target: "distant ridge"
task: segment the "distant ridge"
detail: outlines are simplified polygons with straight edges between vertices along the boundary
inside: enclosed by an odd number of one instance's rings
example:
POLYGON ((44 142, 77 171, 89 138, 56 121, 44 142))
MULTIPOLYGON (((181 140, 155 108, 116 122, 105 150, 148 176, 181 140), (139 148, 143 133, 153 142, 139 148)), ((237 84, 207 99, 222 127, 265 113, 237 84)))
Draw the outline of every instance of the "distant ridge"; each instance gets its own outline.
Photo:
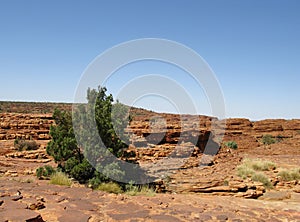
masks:
POLYGON ((72 103, 65 103, 45 102, 28 102, 8 101, 0 101, 0 113, 49 113, 53 113, 53 111, 57 108, 62 110, 66 110, 71 111, 72 109, 72 103))
MULTIPOLYGON (((56 108, 61 110, 72 111, 72 107, 73 103, 53 102, 40 102, 8 101, 0 101, 0 113, 10 113, 31 114, 47 114, 51 113, 51 115, 56 108)), ((147 110, 142 108, 138 108, 132 107, 132 111, 138 116, 147 116, 147 115, 151 116, 156 114, 156 112, 147 110)))

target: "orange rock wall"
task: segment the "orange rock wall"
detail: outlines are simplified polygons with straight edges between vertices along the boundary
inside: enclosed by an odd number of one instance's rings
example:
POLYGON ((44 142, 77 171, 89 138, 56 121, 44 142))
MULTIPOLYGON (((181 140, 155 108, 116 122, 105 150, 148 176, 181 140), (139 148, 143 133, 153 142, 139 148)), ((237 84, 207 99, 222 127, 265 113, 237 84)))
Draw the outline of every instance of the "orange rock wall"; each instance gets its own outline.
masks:
MULTIPOLYGON (((160 144, 176 144, 179 140, 180 136, 184 137, 184 141, 188 142, 188 138, 200 131, 199 144, 200 149, 207 140, 209 135, 211 123, 215 118, 204 116, 183 116, 168 114, 158 114, 152 113, 149 115, 145 115, 135 116, 129 129, 138 138, 136 141, 142 140, 146 144, 161 140, 160 144), (166 122, 166 126, 160 130, 152 131, 150 122, 152 117, 158 115, 165 118, 166 122), (185 132, 181 132, 183 128, 180 123, 189 124, 184 126, 185 132), (194 123, 199 123, 199 128, 197 129, 197 124, 194 123)), ((270 134, 274 136, 280 136, 286 138, 292 137, 300 132, 300 120, 298 119, 293 120, 275 119, 265 120, 253 122, 247 119, 238 118, 226 119, 226 129, 223 141, 227 141, 232 140, 237 142, 240 150, 258 146, 262 136, 266 134, 270 134)), ((31 114, 9 113, 0 113, 0 140, 13 140, 17 138, 40 140, 49 140, 50 138, 49 133, 50 127, 54 122, 52 118, 52 114, 31 114)))
POLYGON ((49 140, 50 138, 49 131, 51 126, 54 122, 51 114, 29 114, 7 113, 0 113, 0 140, 13 140, 17 138, 29 139, 40 140, 49 140))

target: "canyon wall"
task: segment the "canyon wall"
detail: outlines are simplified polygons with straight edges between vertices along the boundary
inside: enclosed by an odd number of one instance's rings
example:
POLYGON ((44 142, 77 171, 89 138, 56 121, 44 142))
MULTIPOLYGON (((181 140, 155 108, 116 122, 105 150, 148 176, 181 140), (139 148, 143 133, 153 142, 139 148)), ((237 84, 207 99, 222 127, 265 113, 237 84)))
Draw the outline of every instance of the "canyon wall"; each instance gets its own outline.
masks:
MULTIPOLYGON (((141 155, 144 154, 150 156, 157 155, 162 157, 170 153, 177 143, 186 143, 191 142, 196 143, 200 153, 204 148, 212 130, 212 124, 216 123, 219 126, 225 126, 223 141, 233 141, 237 142, 239 150, 250 149, 260 145, 262 136, 268 134, 280 138, 291 138, 300 133, 300 119, 293 120, 273 119, 252 122, 248 119, 238 118, 226 119, 226 125, 224 121, 219 121, 215 118, 206 116, 179 115, 173 114, 164 114, 151 112, 140 109, 132 109, 133 119, 127 131, 131 133, 132 145, 136 147, 143 147, 144 149, 140 150, 141 155)), ((17 138, 29 139, 33 139, 43 144, 50 140, 49 130, 54 121, 51 113, 44 113, 40 112, 40 114, 30 113, 0 113, 0 141, 13 141, 17 138)), ((218 128, 212 132, 217 134, 222 131, 218 128)))

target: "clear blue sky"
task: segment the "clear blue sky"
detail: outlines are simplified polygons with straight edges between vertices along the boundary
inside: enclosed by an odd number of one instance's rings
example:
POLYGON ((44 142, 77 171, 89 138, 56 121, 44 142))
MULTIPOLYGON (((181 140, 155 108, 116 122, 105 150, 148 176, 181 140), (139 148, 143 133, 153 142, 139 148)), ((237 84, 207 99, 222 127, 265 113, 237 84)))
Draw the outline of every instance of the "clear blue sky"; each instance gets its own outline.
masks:
MULTIPOLYGON (((0 0, 0 77, 1 81, 0 100, 72 102, 78 81, 86 67, 97 55, 117 44, 139 38, 163 38, 179 42, 193 49, 203 57, 215 72, 224 93, 228 117, 245 117, 253 119, 276 118, 300 118, 300 0, 257 0, 249 1, 233 0, 181 1, 172 0, 130 1, 108 1, 44 0, 0 0)), ((145 106, 157 111, 168 111, 168 107, 161 100, 154 101, 150 99, 145 106)), ((118 86, 112 82, 107 89, 114 94, 118 86)), ((197 104, 206 103, 201 96, 193 95, 197 104)), ((204 108, 202 113, 209 114, 209 110, 204 108)), ((159 65, 158 68, 150 71, 159 73, 159 65)), ((134 70, 142 70, 143 66, 139 66, 134 70)), ((130 67, 122 71, 132 71, 130 67)))

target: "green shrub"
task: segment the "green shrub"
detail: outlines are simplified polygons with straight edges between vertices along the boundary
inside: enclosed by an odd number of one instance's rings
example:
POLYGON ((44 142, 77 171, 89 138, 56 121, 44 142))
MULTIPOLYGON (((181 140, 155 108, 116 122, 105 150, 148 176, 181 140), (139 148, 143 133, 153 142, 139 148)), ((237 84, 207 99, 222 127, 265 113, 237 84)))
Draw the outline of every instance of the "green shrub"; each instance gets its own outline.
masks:
POLYGON ((262 139, 262 143, 265 145, 268 145, 273 144, 277 142, 276 140, 272 135, 266 134, 267 135, 263 135, 262 139))
POLYGON ((36 169, 36 176, 40 179, 50 179, 51 176, 53 176, 51 175, 55 173, 55 169, 51 166, 47 165, 46 166, 40 167, 36 169))
POLYGON ((14 144, 15 149, 19 150, 17 151, 32 150, 37 150, 39 147, 37 143, 33 140, 30 140, 18 139, 19 138, 15 139, 14 144))
POLYGON ((99 190, 111 193, 120 194, 118 193, 123 193, 123 191, 120 185, 114 182, 110 182, 106 183, 101 183, 97 188, 97 190, 99 190))
POLYGON ((261 182, 264 186, 264 187, 268 188, 272 188, 273 187, 272 184, 269 179, 265 174, 261 173, 254 173, 251 177, 252 180, 255 181, 261 182))
POLYGON ((65 172, 75 179, 81 183, 84 183, 94 176, 94 172, 95 170, 87 160, 88 159, 84 158, 81 163, 76 157, 70 157, 65 163, 64 168, 65 172))
POLYGON ((282 178, 285 181, 300 180, 300 169, 295 169, 293 170, 289 170, 291 171, 285 170, 283 170, 278 173, 278 176, 282 178))
POLYGON ((233 149, 237 149, 238 147, 237 143, 234 141, 228 141, 223 143, 225 144, 224 145, 229 148, 233 149))
POLYGON ((94 176, 94 172, 95 170, 87 160, 88 159, 84 159, 82 162, 77 165, 74 166, 70 172, 71 177, 72 177, 81 183, 83 183, 87 181, 94 176))
POLYGON ((94 177, 90 179, 89 179, 88 183, 89 187, 91 187, 93 189, 97 189, 98 187, 102 182, 102 180, 98 177, 94 177))
POLYGON ((62 172, 57 172, 53 174, 52 175, 50 178, 50 184, 60 185, 67 186, 71 186, 72 184, 72 182, 66 174, 62 172))

